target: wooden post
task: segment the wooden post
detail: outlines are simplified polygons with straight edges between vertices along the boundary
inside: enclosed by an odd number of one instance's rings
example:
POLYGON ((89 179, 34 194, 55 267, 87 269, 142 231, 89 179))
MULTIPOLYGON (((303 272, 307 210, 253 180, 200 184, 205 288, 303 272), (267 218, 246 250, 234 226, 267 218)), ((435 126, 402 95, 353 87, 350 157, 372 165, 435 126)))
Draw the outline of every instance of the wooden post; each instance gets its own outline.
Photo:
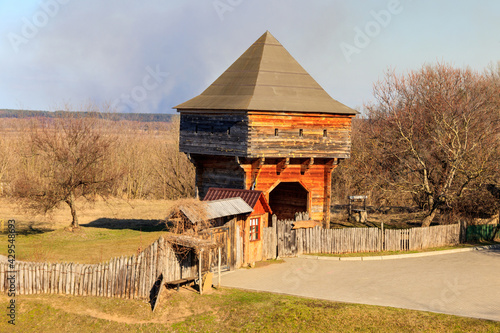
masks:
POLYGON ((384 227, 384 223, 382 221, 381 226, 381 238, 380 251, 384 251, 385 235, 384 227))
POLYGON ((203 289, 202 272, 202 258, 203 250, 200 250, 199 255, 198 271, 199 279, 199 290, 201 296, 203 293, 203 289))
POLYGON ((218 288, 220 288, 221 284, 221 249, 219 246, 218 251, 218 288))
POLYGON ((461 220, 459 220, 459 243, 466 243, 467 241, 466 233, 467 227, 467 225, 465 221, 461 220))

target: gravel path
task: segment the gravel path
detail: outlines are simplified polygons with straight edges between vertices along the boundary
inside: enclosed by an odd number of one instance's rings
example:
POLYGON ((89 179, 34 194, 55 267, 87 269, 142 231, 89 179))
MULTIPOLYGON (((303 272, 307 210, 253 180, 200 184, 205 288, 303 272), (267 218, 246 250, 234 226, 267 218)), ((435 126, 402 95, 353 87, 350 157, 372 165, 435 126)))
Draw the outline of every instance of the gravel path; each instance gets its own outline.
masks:
POLYGON ((342 261, 314 260, 302 258, 287 258, 283 264, 275 264, 255 269, 242 269, 222 275, 222 286, 287 294, 336 301, 377 305, 428 311, 500 321, 500 249, 487 250, 392 260, 366 261, 342 261))

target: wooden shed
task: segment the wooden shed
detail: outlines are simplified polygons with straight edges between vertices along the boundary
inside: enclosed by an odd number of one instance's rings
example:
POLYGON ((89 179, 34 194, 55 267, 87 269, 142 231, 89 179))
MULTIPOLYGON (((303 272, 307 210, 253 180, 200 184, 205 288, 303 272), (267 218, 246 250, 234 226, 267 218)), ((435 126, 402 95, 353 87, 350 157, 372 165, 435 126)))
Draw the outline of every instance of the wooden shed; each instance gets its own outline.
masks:
POLYGON ((244 200, 252 210, 249 214, 237 216, 236 223, 238 226, 239 234, 235 236, 241 244, 241 254, 242 264, 250 263, 262 260, 262 228, 269 227, 270 225, 272 211, 262 191, 221 188, 210 188, 207 193, 204 199, 207 203, 223 200, 227 200, 231 198, 236 198, 244 200))
POLYGON ((325 227, 329 227, 331 198, 331 173, 342 159, 349 158, 351 145, 351 120, 358 112, 331 98, 270 33, 266 32, 227 69, 220 77, 198 96, 175 107, 181 113, 180 128, 180 151, 185 152, 196 167, 196 186, 200 197, 204 197, 210 187, 219 187, 262 191, 274 213, 281 219, 293 217, 296 212, 307 211, 312 219, 324 222, 325 227))

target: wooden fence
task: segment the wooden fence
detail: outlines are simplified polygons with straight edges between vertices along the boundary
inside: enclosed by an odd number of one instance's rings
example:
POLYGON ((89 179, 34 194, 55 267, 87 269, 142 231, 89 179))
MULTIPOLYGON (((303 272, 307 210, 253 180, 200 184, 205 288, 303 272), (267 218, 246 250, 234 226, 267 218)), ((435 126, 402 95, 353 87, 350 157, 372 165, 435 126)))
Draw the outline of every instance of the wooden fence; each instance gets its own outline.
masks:
POLYGON ((466 237, 467 241, 475 242, 480 241, 492 241, 496 239, 500 238, 500 224, 495 225, 489 224, 487 225, 472 225, 467 227, 466 233, 466 237))
MULTIPOLYGON (((114 258, 107 262, 96 264, 16 262, 14 268, 15 276, 15 292, 20 295, 44 293, 129 298, 149 298, 152 287, 161 274, 164 282, 196 277, 198 273, 198 260, 193 250, 182 255, 178 254, 164 238, 160 238, 139 254, 128 257, 114 258)), ((263 228, 262 237, 264 259, 293 256, 310 253, 350 253, 361 252, 414 250, 460 243, 461 230, 465 230, 459 224, 399 230, 381 230, 377 228, 360 228, 324 229, 320 227, 292 230, 293 221, 277 221, 274 215, 271 228, 263 228)), ((9 263, 0 263, 0 292, 7 292, 12 285, 9 277, 13 274, 9 263)), ((237 263, 241 261, 241 242, 238 236, 231 246, 236 248, 234 261, 237 263)), ((239 227, 234 230, 239 235, 239 227)), ((209 252, 204 257, 213 256, 209 252)))
MULTIPOLYGON (((114 258, 107 262, 95 264, 57 263, 16 262, 14 270, 16 275, 15 282, 15 292, 20 295, 44 293, 129 298, 145 298, 149 297, 151 289, 159 276, 163 274, 163 281, 167 282, 197 276, 198 259, 192 250, 183 255, 176 254, 168 242, 161 237, 139 254, 128 257, 114 258)), ((13 273, 8 263, 0 263, 0 292, 7 292, 11 286, 9 278, 13 273)))
POLYGON ((263 229, 263 256, 267 259, 279 257, 291 257, 302 254, 325 253, 335 254, 386 251, 401 251, 416 250, 456 244, 460 243, 463 227, 459 224, 395 230, 382 230, 378 228, 359 228, 325 229, 318 227, 293 230, 292 226, 295 221, 288 220, 278 221, 273 217, 272 227, 263 229))

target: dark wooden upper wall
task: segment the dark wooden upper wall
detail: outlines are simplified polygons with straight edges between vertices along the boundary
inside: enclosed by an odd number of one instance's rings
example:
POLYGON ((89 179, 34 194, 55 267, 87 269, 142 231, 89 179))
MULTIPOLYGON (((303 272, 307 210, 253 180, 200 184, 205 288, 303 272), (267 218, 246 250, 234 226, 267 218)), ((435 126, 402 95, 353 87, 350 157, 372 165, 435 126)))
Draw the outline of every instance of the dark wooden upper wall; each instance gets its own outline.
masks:
POLYGON ((250 157, 298 157, 333 158, 349 158, 351 143, 351 120, 354 115, 340 115, 307 113, 259 112, 255 111, 243 112, 230 111, 226 112, 188 111, 181 111, 180 134, 180 150, 187 153, 198 154, 250 157))
POLYGON ((247 152, 248 126, 248 117, 245 112, 236 113, 195 113, 182 111, 180 122, 180 135, 179 148, 181 152, 196 154, 235 156, 246 156, 247 152))

